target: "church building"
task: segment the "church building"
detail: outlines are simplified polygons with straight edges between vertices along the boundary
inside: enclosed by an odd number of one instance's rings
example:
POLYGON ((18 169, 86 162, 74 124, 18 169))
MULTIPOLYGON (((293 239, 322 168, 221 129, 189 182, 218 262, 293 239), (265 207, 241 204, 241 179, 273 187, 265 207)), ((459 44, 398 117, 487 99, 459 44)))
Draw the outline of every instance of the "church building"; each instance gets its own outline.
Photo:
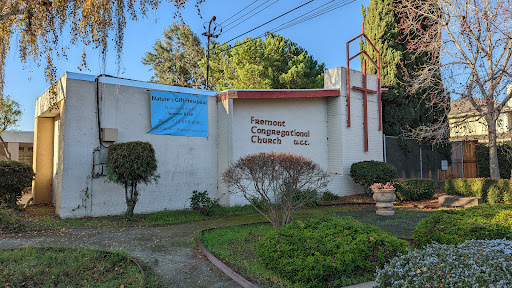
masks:
POLYGON ((157 183, 139 186, 140 194, 134 213, 146 213, 169 209, 188 209, 192 191, 208 191, 211 198, 219 198, 221 205, 246 204, 241 195, 232 194, 221 179, 222 172, 241 157, 261 152, 289 152, 303 155, 315 161, 333 177, 328 190, 340 196, 364 193, 362 186, 354 183, 349 174, 351 163, 367 160, 383 160, 381 117, 381 106, 377 95, 378 77, 349 70, 350 89, 347 89, 347 69, 340 67, 324 71, 324 89, 264 90, 229 90, 218 93, 213 91, 177 87, 124 79, 105 75, 95 76, 67 72, 58 80, 56 91, 47 91, 36 100, 34 143, 34 168, 36 175, 33 187, 34 203, 54 203, 57 214, 64 218, 121 214, 125 212, 124 187, 107 181, 105 163, 109 144, 133 141, 149 141, 155 149, 160 178, 157 183))

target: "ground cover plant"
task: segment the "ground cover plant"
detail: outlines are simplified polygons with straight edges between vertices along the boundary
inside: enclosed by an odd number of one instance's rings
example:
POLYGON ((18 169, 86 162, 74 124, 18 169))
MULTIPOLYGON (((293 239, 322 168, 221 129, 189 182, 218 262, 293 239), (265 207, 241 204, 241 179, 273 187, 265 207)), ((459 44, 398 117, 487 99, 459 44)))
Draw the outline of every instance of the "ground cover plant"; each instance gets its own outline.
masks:
POLYGON ((470 240, 461 244, 451 245, 431 244, 421 249, 416 249, 403 256, 392 259, 390 263, 386 265, 384 269, 378 271, 377 282, 379 287, 385 288, 392 287, 508 287, 512 281, 512 240, 470 240))
POLYGON ((128 287, 143 287, 144 283, 152 287, 158 287, 157 279, 149 270, 141 272, 137 266, 123 253, 110 253, 88 249, 54 248, 41 248, 27 247, 13 250, 0 250, 0 257, 2 265, 0 267, 0 286, 5 287, 128 287))
MULTIPOLYGON (((201 240, 208 249, 219 258, 240 274, 261 287, 295 287, 292 282, 280 276, 263 264, 257 256, 257 245, 259 240, 268 233, 273 230, 271 225, 267 224, 232 226, 209 230, 204 231, 201 235, 201 240)), ((406 207, 397 207, 395 217, 384 217, 376 215, 374 205, 344 205, 342 206, 329 206, 313 209, 302 209, 295 214, 295 219, 305 221, 309 219, 328 215, 351 216, 362 222, 373 224, 398 237, 403 238, 410 239, 413 231, 417 223, 436 212, 406 207)), ((360 279, 359 283, 367 280, 365 279, 360 279)))
POLYGON ((495 205, 485 204, 461 210, 451 210, 441 211, 421 221, 413 232, 413 239, 416 244, 422 246, 434 242, 442 244, 458 244, 471 239, 483 240, 486 239, 512 239, 512 206, 507 204, 497 204, 495 205))
POLYGON ((373 279, 376 268, 381 268, 388 261, 398 255, 405 252, 408 244, 372 225, 362 223, 350 217, 328 216, 304 221, 295 221, 279 229, 272 230, 258 241, 257 250, 259 259, 269 268, 291 282, 297 287, 332 287, 345 286, 373 279))

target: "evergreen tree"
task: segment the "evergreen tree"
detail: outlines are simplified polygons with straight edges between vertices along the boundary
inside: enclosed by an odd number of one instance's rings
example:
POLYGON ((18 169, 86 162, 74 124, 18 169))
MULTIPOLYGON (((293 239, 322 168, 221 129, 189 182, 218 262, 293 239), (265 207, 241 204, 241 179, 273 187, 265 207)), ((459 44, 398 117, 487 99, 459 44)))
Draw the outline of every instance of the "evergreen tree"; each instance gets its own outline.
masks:
MULTIPOLYGON (((424 57, 413 62, 407 50, 407 41, 403 38, 399 25, 401 16, 396 8, 397 0, 372 0, 367 7, 362 9, 366 35, 380 52, 381 78, 381 86, 389 88, 388 92, 382 94, 383 116, 383 130, 385 135, 395 136, 402 135, 405 131, 434 122, 438 113, 436 107, 428 105, 423 101, 426 90, 411 93, 408 88, 407 79, 408 75, 415 73, 423 65, 422 61, 429 58, 424 57)), ((368 43, 362 45, 372 59, 376 59, 376 53, 368 43)), ((368 73, 377 74, 374 66, 367 62, 368 73)), ((443 93, 440 89, 433 93, 443 93)))
POLYGON ((153 48, 153 52, 146 52, 144 57, 141 62, 146 65, 151 65, 155 72, 150 81, 162 84, 194 88, 201 88, 205 79, 198 63, 204 58, 205 53, 198 36, 184 22, 180 23, 174 23, 167 29, 164 32, 162 40, 157 40, 153 48))
MULTIPOLYGON (((211 81, 219 91, 227 89, 280 89, 323 88, 323 72, 325 68, 325 63, 319 64, 304 48, 280 35, 267 32, 264 39, 254 39, 249 37, 237 42, 233 45, 213 43, 213 51, 210 59, 211 71, 211 81)), ((207 67, 203 61, 203 70, 207 67)))

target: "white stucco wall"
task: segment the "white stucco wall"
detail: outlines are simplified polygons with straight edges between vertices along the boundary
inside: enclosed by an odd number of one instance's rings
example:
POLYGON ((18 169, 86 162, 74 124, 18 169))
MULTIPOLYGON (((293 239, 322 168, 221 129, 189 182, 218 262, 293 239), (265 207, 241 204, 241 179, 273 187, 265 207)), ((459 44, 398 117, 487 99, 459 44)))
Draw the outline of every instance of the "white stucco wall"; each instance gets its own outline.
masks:
MULTIPOLYGON (((364 152, 363 107, 363 93, 357 90, 352 89, 350 97, 351 107, 351 127, 347 127, 347 109, 346 68, 342 67, 338 67, 324 71, 324 88, 340 88, 340 97, 333 97, 328 99, 328 112, 327 116, 328 122, 329 171, 335 175, 330 185, 330 190, 335 193, 342 196, 364 193, 362 186, 354 182, 349 174, 351 165, 356 162, 368 160, 383 161, 383 132, 378 130, 379 119, 377 94, 368 94, 368 111, 369 151, 364 152)), ((363 87, 362 73, 354 70, 350 70, 350 76, 351 86, 363 87)), ((377 77, 374 75, 368 75, 368 89, 377 90, 377 77)))
MULTIPOLYGON (((233 99, 233 112, 231 141, 233 149, 231 155, 233 161, 250 154, 255 154, 261 152, 282 152, 300 154, 311 159, 320 165, 323 169, 327 169, 327 138, 326 115, 326 98, 294 98, 292 99, 233 99), (306 133, 307 137, 291 136, 264 135, 262 129, 269 130, 292 131, 306 133), (285 126, 262 125, 257 124, 255 120, 266 120, 280 122, 285 126), (276 144, 258 143, 259 139, 263 143, 263 138, 272 140, 276 144)), ((242 204, 247 202, 239 195, 232 195, 231 204, 242 204)))
MULTIPOLYGON (((160 178, 157 184, 139 185, 140 196, 134 213, 145 213, 169 209, 189 208, 189 199, 193 190, 208 191, 211 197, 220 198, 221 205, 230 205, 246 203, 239 195, 230 195, 227 188, 222 182, 221 176, 231 163, 248 154, 263 152, 289 152, 303 155, 316 161, 334 177, 328 189, 339 195, 350 195, 364 192, 361 186, 353 182, 349 175, 351 164, 360 160, 383 160, 382 131, 378 131, 378 113, 377 96, 370 94, 368 103, 369 137, 369 152, 364 152, 362 93, 353 89, 351 95, 352 127, 346 127, 347 111, 344 67, 325 71, 325 88, 341 88, 341 97, 275 99, 227 99, 217 103, 216 92, 198 90, 110 78, 100 78, 100 112, 101 128, 118 128, 118 142, 139 141, 149 141, 155 148, 160 178), (172 91, 208 96, 208 137, 193 137, 147 134, 151 127, 150 90, 172 91), (291 130, 308 133, 306 137, 254 134, 259 129, 291 130), (280 144, 270 144, 256 143, 258 138, 279 138, 280 144), (283 122, 284 126, 266 125, 255 123, 256 119, 283 122), (307 141, 307 145, 295 145, 294 140, 307 141)), ((124 187, 106 181, 106 177, 93 178, 93 151, 99 149, 97 115, 94 76, 68 73, 58 83, 58 101, 65 99, 55 111, 47 104, 48 92, 36 102, 36 117, 54 117, 54 134, 53 197, 57 213, 62 217, 96 216, 122 214, 126 209, 124 197, 124 187)), ((351 85, 362 86, 362 73, 351 70, 351 85)), ((369 88, 376 90, 376 76, 369 75, 369 88)), ((107 148, 103 147, 96 155, 98 160, 105 157, 107 148)))
MULTIPOLYGON (((217 176, 216 169, 211 169, 217 165, 216 144, 217 144, 216 133, 210 133, 208 137, 193 137, 147 134, 150 129, 150 111, 149 88, 128 86, 119 84, 100 84, 100 115, 102 128, 118 128, 118 142, 139 141, 149 141, 155 149, 158 166, 157 172, 160 176, 158 183, 138 186, 140 194, 134 213, 142 213, 158 211, 166 209, 181 209, 189 207, 188 200, 194 190, 202 191, 206 190, 215 195, 217 187, 217 176)), ((122 214, 126 209, 124 197, 124 187, 106 181, 106 177, 92 178, 93 150, 99 147, 95 92, 96 86, 94 82, 72 79, 68 75, 66 86, 65 119, 64 132, 62 186, 61 200, 56 209, 61 217, 72 217, 122 214)), ((216 101, 211 92, 212 97, 208 97, 209 131, 216 131, 216 101)), ((168 90, 172 86, 165 86, 168 90)))

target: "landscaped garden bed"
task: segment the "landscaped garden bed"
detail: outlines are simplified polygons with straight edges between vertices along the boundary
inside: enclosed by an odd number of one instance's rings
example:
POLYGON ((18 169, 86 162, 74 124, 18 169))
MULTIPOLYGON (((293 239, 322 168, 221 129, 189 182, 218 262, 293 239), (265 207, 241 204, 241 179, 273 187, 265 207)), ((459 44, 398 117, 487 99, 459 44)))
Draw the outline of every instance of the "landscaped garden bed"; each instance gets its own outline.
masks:
MULTIPOLYGON (((237 272, 259 286, 264 287, 301 287, 297 283, 278 274, 275 269, 271 269, 264 264, 258 255, 258 242, 274 230, 270 224, 257 224, 227 227, 205 231, 201 236, 201 240, 206 247, 221 260, 237 272)), ((377 226, 397 237, 409 240, 412 236, 412 232, 420 221, 438 212, 431 210, 424 210, 407 207, 397 207, 395 216, 391 217, 376 216, 374 205, 343 205, 341 206, 324 207, 315 209, 305 209, 298 211, 295 218, 304 222, 312 218, 323 215, 351 216, 361 222, 377 226)), ((354 273, 353 277, 341 280, 338 284, 347 285, 374 280, 375 276, 374 272, 360 274, 354 273)), ((306 238, 296 237, 296 241, 308 243, 306 238)), ((372 242, 369 235, 365 242, 372 242)), ((290 258, 283 255, 283 259, 290 258)), ((375 236, 372 241, 377 241, 375 236)), ((296 262, 304 262, 302 259, 296 262)), ((284 264, 280 266, 290 266, 284 264)), ((321 285, 318 287, 327 287, 321 285)))
POLYGON ((149 271, 144 271, 139 264, 124 254, 84 249, 58 248, 39 248, 30 247, 12 250, 0 250, 1 265, 0 270, 0 286, 5 287, 158 287, 157 279, 154 274, 149 271))

